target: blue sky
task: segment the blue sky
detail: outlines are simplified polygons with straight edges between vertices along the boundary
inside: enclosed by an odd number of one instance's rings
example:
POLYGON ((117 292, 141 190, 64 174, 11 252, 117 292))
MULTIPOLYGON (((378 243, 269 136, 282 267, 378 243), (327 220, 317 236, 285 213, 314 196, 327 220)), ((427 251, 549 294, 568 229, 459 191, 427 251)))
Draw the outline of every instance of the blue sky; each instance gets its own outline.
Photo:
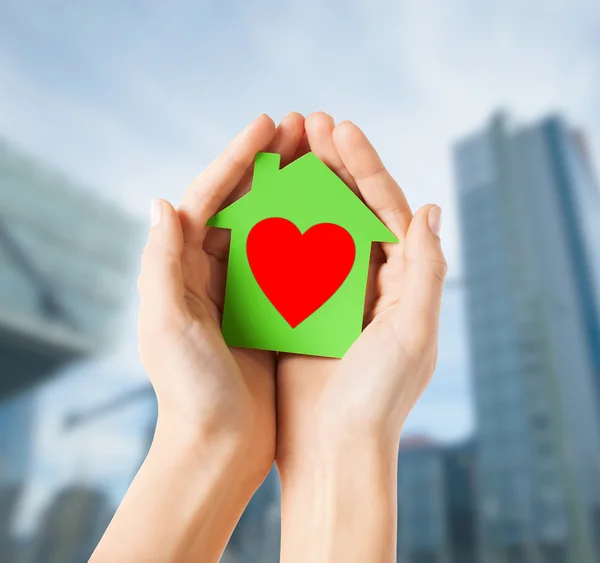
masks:
MULTIPOLYGON (((589 132, 596 161, 600 160, 600 7, 596 0, 452 1, 437 0, 324 2, 308 0, 301 3, 131 0, 77 3, 39 0, 3 0, 0 4, 0 134, 146 220, 150 198, 160 196, 178 202, 186 185, 246 122, 265 111, 278 120, 288 111, 329 111, 337 120, 351 119, 366 130, 415 207, 434 201, 444 208, 443 241, 452 276, 460 275, 460 248, 450 158, 451 142, 482 125, 496 107, 507 107, 523 122, 557 110, 589 132)), ((135 349, 135 300, 132 295, 118 351, 98 364, 79 366, 41 391, 36 473, 28 504, 39 508, 53 487, 72 476, 108 484, 118 497, 140 452, 140 433, 146 423, 147 406, 139 404, 66 438, 59 430, 60 415, 72 407, 87 405, 144 380, 135 349)), ((407 430, 427 432, 446 440, 466 436, 472 427, 461 292, 446 293, 443 308, 439 366, 434 381, 408 421, 407 430)))

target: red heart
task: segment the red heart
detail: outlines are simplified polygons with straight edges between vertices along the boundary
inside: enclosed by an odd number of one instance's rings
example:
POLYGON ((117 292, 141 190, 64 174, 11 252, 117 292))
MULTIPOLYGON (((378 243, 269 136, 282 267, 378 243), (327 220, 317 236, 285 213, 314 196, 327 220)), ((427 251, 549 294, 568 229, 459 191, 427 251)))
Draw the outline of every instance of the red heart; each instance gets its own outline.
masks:
POLYGON ((355 246, 351 235, 343 228, 335 224, 323 223, 312 226, 304 234, 291 222, 282 218, 271 218, 260 221, 252 228, 247 238, 246 249, 250 267, 259 285, 271 303, 290 325, 293 329, 318 309, 336 292, 351 271, 355 258, 355 246))

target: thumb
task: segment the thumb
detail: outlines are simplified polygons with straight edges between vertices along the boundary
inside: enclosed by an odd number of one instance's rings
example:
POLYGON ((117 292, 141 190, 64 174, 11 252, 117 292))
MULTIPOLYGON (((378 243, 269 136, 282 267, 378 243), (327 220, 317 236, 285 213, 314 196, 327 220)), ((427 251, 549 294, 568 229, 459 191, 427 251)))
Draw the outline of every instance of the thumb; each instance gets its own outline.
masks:
POLYGON ((435 343, 437 338, 442 293, 447 266, 441 246, 439 234, 441 223, 441 208, 436 205, 426 205, 417 211, 409 226, 404 245, 404 256, 406 263, 406 273, 402 299, 406 301, 403 309, 414 330, 414 337, 424 344, 431 342, 433 335, 435 343))
POLYGON ((165 200, 157 199, 152 201, 151 212, 151 227, 149 237, 142 258, 142 268, 138 283, 141 298, 140 325, 142 329, 158 324, 162 325, 167 321, 185 310, 184 288, 182 268, 183 237, 181 224, 177 213, 171 204, 165 200))

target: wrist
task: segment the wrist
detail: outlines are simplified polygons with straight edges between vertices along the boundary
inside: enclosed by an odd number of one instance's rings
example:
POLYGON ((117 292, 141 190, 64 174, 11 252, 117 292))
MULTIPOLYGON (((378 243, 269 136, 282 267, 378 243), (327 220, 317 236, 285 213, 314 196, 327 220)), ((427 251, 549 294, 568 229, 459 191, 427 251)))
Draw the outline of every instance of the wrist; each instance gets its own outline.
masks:
POLYGON ((272 465, 274 455, 258 455, 253 439, 247 433, 224 426, 213 424, 192 424, 180 418, 159 414, 151 450, 161 456, 167 456, 184 464, 202 469, 206 467, 218 467, 225 480, 231 474, 235 475, 235 480, 253 493, 265 477, 272 465))
POLYGON ((315 417, 302 420, 307 424, 300 424, 298 420, 289 422, 278 429, 277 463, 280 473, 295 472, 304 466, 333 468, 340 463, 352 463, 354 459, 371 458, 377 459, 381 463, 396 464, 398 453, 400 431, 394 431, 374 425, 359 424, 353 425, 346 419, 344 423, 329 417, 325 420, 315 417))
POLYGON ((355 472, 357 466, 362 466, 366 470, 374 473, 395 472, 397 466, 398 446, 376 434, 336 433, 337 434, 320 435, 290 444, 283 450, 282 455, 278 455, 277 461, 283 487, 286 481, 296 478, 300 481, 306 476, 320 477, 355 472))
POLYGON ((119 561, 196 561, 201 552, 203 561, 214 561, 218 560, 233 528, 258 485, 244 462, 238 441, 226 435, 206 434, 179 424, 160 415, 153 442, 146 458, 119 509, 107 534, 109 538, 97 551, 94 561, 112 561, 111 552, 117 549, 125 554, 119 561))
POLYGON ((287 563, 306 561, 389 561, 395 552, 397 477, 397 451, 393 452, 378 440, 358 438, 352 441, 344 440, 316 444, 303 455, 291 459, 289 463, 279 464, 282 487, 282 562, 287 563), (306 538, 311 538, 310 545, 306 544, 306 538))

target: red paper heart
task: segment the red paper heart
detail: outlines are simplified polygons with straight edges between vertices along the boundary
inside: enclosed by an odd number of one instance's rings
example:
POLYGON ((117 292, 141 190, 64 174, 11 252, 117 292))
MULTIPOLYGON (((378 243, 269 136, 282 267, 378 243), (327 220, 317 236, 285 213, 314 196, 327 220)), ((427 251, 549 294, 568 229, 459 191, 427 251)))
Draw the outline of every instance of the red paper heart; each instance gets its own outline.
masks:
POLYGON ((292 222, 282 218, 270 218, 261 221, 252 228, 247 239, 246 248, 250 267, 259 285, 271 303, 290 325, 293 329, 318 309, 336 292, 351 271, 355 258, 355 246, 351 235, 343 228, 335 224, 323 223, 312 226, 303 235, 292 222))

